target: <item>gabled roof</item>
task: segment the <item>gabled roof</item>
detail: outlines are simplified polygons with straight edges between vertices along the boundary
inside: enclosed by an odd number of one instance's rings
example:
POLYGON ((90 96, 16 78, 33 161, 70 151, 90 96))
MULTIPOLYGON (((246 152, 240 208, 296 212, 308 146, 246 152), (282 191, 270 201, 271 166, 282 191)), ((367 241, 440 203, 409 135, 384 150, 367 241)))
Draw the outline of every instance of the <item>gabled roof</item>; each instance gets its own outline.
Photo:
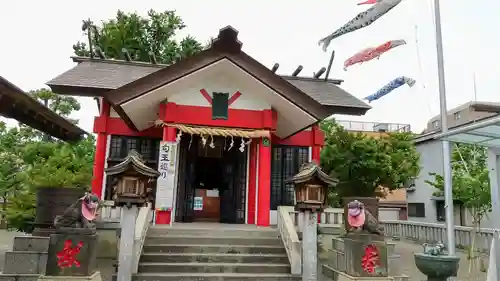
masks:
POLYGON ((223 59, 227 59, 291 102, 309 113, 319 120, 323 119, 333 114, 363 115, 371 107, 338 87, 340 80, 328 80, 297 77, 279 76, 241 50, 242 43, 237 40, 237 31, 229 26, 222 29, 210 48, 194 56, 182 60, 172 65, 159 65, 144 63, 82 58, 73 58, 79 65, 46 83, 57 93, 64 94, 95 96, 102 96, 108 99, 119 114, 123 115, 120 105, 126 102, 218 61, 223 59))
POLYGON ((31 97, 22 90, 0 75, 0 115, 8 118, 12 118, 26 125, 39 130, 45 133, 64 141, 77 141, 82 139, 88 133, 51 110, 40 103, 31 97))
POLYGON ((142 158, 138 152, 134 150, 131 150, 126 158, 120 163, 114 166, 105 169, 106 175, 111 175, 109 176, 121 174, 125 172, 131 168, 142 175, 153 178, 157 178, 160 174, 157 170, 151 168, 144 164, 144 162, 142 158))
POLYGON ((324 172, 319 165, 314 162, 310 162, 302 165, 298 173, 284 182, 289 183, 295 183, 293 184, 303 183, 308 181, 315 177, 316 177, 322 181, 326 184, 331 185, 336 185, 339 180, 332 178, 324 172))

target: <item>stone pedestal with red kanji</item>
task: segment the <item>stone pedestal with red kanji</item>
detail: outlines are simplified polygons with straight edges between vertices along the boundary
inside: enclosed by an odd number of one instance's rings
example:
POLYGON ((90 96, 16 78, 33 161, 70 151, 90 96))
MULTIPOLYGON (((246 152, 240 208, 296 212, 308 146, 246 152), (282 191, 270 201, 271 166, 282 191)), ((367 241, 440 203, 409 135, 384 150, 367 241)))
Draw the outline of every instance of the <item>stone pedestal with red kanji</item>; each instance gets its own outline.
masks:
POLYGON ((46 276, 92 276, 95 272, 96 251, 97 241, 97 236, 94 230, 88 229, 81 229, 69 228, 67 229, 58 229, 55 234, 51 234, 50 238, 46 271, 46 276))
POLYGON ((345 266, 345 273, 351 276, 358 277, 388 277, 388 263, 387 244, 381 236, 369 234, 358 234, 350 233, 344 237, 344 252, 346 265, 345 266))

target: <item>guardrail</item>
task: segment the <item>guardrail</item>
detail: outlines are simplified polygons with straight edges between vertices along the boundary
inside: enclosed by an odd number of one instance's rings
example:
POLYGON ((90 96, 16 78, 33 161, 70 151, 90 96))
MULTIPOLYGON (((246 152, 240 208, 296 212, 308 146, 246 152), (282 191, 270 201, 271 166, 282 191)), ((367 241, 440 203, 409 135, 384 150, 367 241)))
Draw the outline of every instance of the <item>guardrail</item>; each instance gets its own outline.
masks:
MULTIPOLYGON (((392 237, 398 239, 404 239, 414 241, 421 243, 435 243, 440 242, 447 243, 446 228, 444 224, 418 222, 414 221, 395 220, 380 221, 384 228, 386 236, 392 237)), ((481 228, 476 231, 475 249, 488 253, 493 238, 496 230, 489 228, 481 228)), ((460 249, 467 249, 472 245, 473 237, 473 227, 455 226, 455 239, 456 247, 460 249)), ((321 215, 320 225, 327 227, 339 227, 342 223, 343 209, 333 208, 327 208, 321 215)), ((287 207, 293 222, 300 228, 300 223, 299 214, 294 211, 292 207, 287 207)))
POLYGON ((337 123, 342 126, 347 130, 353 131, 372 132, 411 132, 411 126, 408 124, 389 123, 379 122, 368 122, 358 121, 340 120, 336 120, 337 123))

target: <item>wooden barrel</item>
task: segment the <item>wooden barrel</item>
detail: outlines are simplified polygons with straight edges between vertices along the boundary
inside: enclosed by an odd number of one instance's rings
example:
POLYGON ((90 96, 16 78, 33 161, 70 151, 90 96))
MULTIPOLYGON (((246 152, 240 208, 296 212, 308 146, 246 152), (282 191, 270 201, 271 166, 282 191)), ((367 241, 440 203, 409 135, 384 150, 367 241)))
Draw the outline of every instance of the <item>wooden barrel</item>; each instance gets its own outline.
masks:
POLYGON ((52 228, 55 217, 62 214, 68 207, 74 203, 85 194, 85 190, 74 188, 38 188, 36 195, 36 207, 35 226, 39 228, 52 228))

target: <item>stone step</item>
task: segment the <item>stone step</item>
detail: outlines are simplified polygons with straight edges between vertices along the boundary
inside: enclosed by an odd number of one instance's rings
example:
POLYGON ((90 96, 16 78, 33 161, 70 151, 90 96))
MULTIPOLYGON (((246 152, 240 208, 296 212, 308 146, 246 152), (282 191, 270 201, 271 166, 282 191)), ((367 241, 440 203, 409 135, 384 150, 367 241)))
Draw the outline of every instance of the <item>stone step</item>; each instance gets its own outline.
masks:
POLYGON ((13 250, 14 251, 28 251, 43 252, 47 252, 49 247, 49 237, 34 236, 30 236, 27 235, 23 236, 18 236, 14 237, 13 250))
POLYGON ((143 253, 218 253, 241 254, 286 254, 286 250, 281 244, 277 245, 220 245, 212 244, 214 245, 192 244, 147 244, 143 246, 143 253))
POLYGON ((140 259, 140 262, 155 262, 178 263, 200 262, 203 263, 211 262, 216 263, 270 263, 284 264, 288 263, 288 258, 286 254, 230 254, 208 253, 143 253, 140 259))
POLYGON ((279 230, 272 228, 257 228, 253 229, 229 228, 196 228, 156 227, 151 227, 148 231, 148 235, 155 236, 171 236, 169 235, 180 236, 184 235, 191 236, 220 236, 243 237, 251 238, 268 237, 279 237, 280 235, 279 230))
POLYGON ((243 237, 223 236, 195 236, 181 235, 177 236, 171 235, 173 236, 150 236, 146 238, 145 245, 156 244, 180 244, 211 245, 215 244, 222 245, 268 245, 281 246, 282 242, 280 238, 276 237, 247 238, 243 237))
MULTIPOLYGON (((227 273, 140 273, 132 275, 132 281, 248 281, 300 281, 302 277, 294 276, 287 274, 273 274, 253 273, 249 274, 227 273)), ((116 275, 113 277, 113 281, 116 281, 116 275)))
POLYGON ((41 274, 8 274, 0 273, 0 281, 37 281, 40 275, 41 274))
POLYGON ((6 274, 38 274, 45 273, 45 271, 47 260, 47 252, 23 251, 9 251, 5 253, 3 273, 6 274))
POLYGON ((164 263, 140 262, 138 270, 139 273, 211 273, 256 273, 279 274, 285 274, 290 273, 290 264, 261 264, 255 263, 251 264, 243 263, 201 263, 197 262, 193 263, 164 263))

